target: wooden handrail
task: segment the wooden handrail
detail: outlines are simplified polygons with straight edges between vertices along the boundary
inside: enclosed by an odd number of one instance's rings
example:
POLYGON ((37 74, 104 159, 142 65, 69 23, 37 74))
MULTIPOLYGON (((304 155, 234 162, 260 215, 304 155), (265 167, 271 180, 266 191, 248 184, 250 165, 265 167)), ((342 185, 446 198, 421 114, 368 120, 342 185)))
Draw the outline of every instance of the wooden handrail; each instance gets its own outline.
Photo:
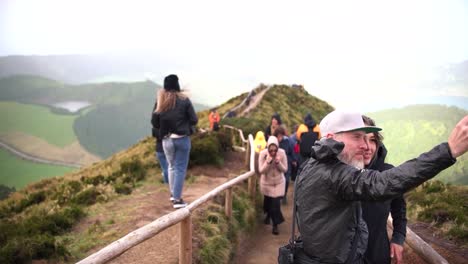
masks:
POLYGON ((243 143, 248 143, 248 140, 246 140, 243 134, 243 131, 242 130, 232 126, 228 125, 221 125, 225 128, 231 129, 233 130, 237 130, 239 132, 240 136, 241 139, 243 143))
MULTIPOLYGON (((406 232, 407 231, 405 243, 406 243, 422 258, 429 264, 448 264, 448 261, 446 260, 436 251, 428 244, 416 234, 407 226, 406 232)), ((389 216, 387 222, 388 227, 393 230, 393 220, 391 216, 389 216)))
MULTIPOLYGON (((250 171, 247 172, 217 187, 191 203, 186 207, 165 215, 150 223, 136 230, 117 240, 93 254, 78 262, 78 264, 96 264, 105 263, 119 256, 131 248, 153 237, 168 228, 176 224, 181 223, 180 236, 179 263, 191 263, 191 241, 192 237, 191 230, 191 213, 201 205, 214 197, 221 192, 234 186, 255 175, 254 164, 255 155, 254 148, 250 147, 250 171)), ((253 136, 249 133, 248 140, 249 144, 253 147, 253 136)))

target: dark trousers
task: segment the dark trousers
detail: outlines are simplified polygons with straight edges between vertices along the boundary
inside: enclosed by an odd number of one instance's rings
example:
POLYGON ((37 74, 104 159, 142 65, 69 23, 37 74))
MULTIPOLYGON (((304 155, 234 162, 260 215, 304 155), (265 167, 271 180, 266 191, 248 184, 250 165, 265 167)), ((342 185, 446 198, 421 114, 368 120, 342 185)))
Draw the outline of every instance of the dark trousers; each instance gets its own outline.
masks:
POLYGON ((280 206, 280 202, 282 197, 275 197, 275 198, 267 196, 264 196, 264 202, 263 207, 264 211, 267 215, 266 218, 271 218, 273 225, 277 225, 282 223, 283 221, 284 223, 284 218, 282 214, 280 206))

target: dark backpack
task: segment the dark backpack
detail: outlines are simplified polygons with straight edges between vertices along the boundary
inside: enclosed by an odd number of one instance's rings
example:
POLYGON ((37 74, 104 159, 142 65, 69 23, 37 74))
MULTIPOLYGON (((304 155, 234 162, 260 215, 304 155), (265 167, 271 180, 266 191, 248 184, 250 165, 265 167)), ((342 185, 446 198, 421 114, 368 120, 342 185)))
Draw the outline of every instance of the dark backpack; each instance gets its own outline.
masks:
POLYGON ((314 144, 317 139, 318 141, 318 134, 317 132, 309 131, 310 132, 305 132, 301 134, 300 145, 299 143, 300 151, 300 155, 304 157, 310 157, 311 151, 311 149, 314 144))

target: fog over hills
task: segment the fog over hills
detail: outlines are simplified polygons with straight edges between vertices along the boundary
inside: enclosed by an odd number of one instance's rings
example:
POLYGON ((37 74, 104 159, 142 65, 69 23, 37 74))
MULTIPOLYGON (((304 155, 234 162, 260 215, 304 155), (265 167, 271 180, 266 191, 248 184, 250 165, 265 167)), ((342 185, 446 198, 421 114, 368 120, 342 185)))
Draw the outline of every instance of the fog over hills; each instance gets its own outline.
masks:
MULTIPOLYGON (((273 84, 268 79, 258 80, 254 72, 248 74, 237 72, 233 69, 220 69, 213 73, 196 67, 196 62, 184 63, 179 63, 177 59, 149 53, 134 53, 82 55, 15 56, 0 57, 0 77, 4 77, 19 74, 36 75, 72 84, 78 84, 115 81, 122 82, 130 82, 150 80, 160 84, 166 74, 175 73, 180 75, 181 85, 189 90, 194 101, 208 105, 216 105, 240 93, 248 91, 260 83, 273 84)), ((422 80, 417 84, 408 88, 406 93, 396 98, 383 98, 379 100, 368 100, 360 104, 361 111, 374 111, 416 104, 439 104, 456 106, 468 110, 468 60, 460 63, 445 65, 433 70, 426 80, 422 80)), ((323 98, 324 90, 319 87, 305 87, 310 93, 318 95, 323 98), (315 90, 321 91, 319 95, 315 90)), ((329 91, 329 97, 340 97, 339 93, 329 91)), ((302 79, 298 79, 296 83, 301 84, 302 79)), ((380 93, 377 87, 375 93, 380 93)), ((329 101, 333 106, 333 101, 329 101)))

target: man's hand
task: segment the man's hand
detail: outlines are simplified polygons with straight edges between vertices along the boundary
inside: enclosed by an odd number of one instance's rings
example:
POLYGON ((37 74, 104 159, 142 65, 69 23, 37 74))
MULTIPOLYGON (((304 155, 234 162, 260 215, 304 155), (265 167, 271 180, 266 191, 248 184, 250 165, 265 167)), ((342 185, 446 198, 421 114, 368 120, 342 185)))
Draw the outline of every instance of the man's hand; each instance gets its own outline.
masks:
POLYGON ((391 243, 390 248, 390 257, 396 261, 393 263, 399 264, 403 263, 403 246, 399 245, 395 243, 391 243))
POLYGON ((468 149, 468 115, 467 115, 460 121, 458 123, 452 131, 449 137, 448 142, 452 156, 456 158, 464 154, 468 149))

